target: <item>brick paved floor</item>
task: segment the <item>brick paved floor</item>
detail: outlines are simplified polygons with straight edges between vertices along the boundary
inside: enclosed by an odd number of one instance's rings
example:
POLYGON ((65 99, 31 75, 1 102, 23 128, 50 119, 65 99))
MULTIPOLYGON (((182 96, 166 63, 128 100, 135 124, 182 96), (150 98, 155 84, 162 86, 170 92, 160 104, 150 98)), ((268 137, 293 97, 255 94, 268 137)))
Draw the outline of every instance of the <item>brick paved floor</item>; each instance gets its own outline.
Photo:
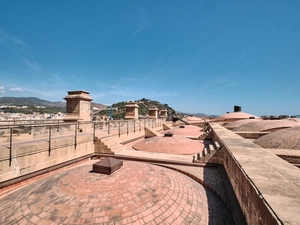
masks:
POLYGON ((226 224, 232 224, 222 205, 216 197, 209 193, 198 183, 185 175, 169 169, 154 165, 139 162, 125 161, 122 168, 111 175, 107 175, 91 172, 94 161, 89 161, 80 166, 49 176, 26 186, 0 199, 0 224, 123 224, 226 224))

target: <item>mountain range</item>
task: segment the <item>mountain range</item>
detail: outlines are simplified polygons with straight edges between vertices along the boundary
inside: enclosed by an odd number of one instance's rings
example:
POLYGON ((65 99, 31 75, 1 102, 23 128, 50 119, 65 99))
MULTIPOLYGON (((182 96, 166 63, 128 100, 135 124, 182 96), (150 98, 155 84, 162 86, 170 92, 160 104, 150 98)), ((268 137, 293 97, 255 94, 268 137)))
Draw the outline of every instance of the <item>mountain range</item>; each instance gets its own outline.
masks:
MULTIPOLYGON (((0 105, 17 106, 36 106, 55 107, 64 107, 66 106, 66 102, 64 101, 57 102, 53 102, 45 100, 40 99, 36 97, 0 97, 0 105)), ((94 103, 92 101, 91 106, 94 107, 101 108, 105 108, 108 106, 102 105, 104 104, 94 103)))
MULTIPOLYGON (((51 102, 52 101, 43 100, 36 97, 0 97, 0 105, 17 106, 35 106, 56 107, 65 107, 67 102, 63 101, 51 102)), ((147 99, 142 99, 138 101, 140 102, 147 103, 151 105, 161 106, 165 106, 166 108, 170 108, 173 112, 173 109, 166 104, 162 104, 156 101, 151 100, 147 99)), ((91 102, 91 107, 95 107, 100 109, 107 108, 107 106, 103 104, 91 102)), ((188 114, 196 116, 207 116, 206 114, 202 113, 193 114, 187 113, 181 113, 184 114, 188 114)), ((117 107, 119 103, 115 103, 113 107, 117 107)))

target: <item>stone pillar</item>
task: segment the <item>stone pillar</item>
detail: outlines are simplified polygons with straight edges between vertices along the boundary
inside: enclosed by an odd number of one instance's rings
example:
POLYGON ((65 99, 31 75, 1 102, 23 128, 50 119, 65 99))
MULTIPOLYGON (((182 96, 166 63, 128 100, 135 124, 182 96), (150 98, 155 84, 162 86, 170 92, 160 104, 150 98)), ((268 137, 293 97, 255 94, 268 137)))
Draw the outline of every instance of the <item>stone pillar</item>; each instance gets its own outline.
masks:
POLYGON ((80 90, 78 91, 68 91, 68 95, 64 98, 67 102, 66 103, 66 115, 63 120, 66 122, 76 122, 80 120, 81 121, 91 121, 91 116, 90 103, 93 99, 89 96, 89 92, 80 90))
POLYGON ((138 109, 139 107, 137 103, 133 102, 127 102, 126 105, 126 112, 125 119, 136 119, 140 118, 138 116, 138 109))
POLYGON ((167 118, 167 109, 163 108, 161 109, 160 110, 160 118, 167 118))
POLYGON ((149 107, 149 118, 152 119, 157 119, 158 117, 158 108, 156 106, 153 106, 149 107))

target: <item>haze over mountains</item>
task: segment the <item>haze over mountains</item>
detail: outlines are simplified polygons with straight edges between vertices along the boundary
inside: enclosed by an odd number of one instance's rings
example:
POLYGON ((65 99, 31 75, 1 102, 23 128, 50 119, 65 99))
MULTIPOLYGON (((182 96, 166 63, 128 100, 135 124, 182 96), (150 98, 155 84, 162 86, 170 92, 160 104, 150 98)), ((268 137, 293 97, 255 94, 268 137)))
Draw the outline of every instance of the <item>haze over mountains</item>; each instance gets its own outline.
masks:
POLYGON ((53 102, 45 100, 40 99, 35 97, 0 97, 0 104, 3 105, 7 105, 26 106, 53 106, 62 107, 66 105, 66 103, 64 102, 53 102))
MULTIPOLYGON (((5 105, 12 106, 10 105, 21 106, 43 106, 48 107, 46 106, 57 107, 64 107, 66 106, 66 102, 64 101, 50 102, 52 101, 43 100, 36 97, 0 97, 0 105, 5 105)), ((108 106, 102 105, 104 104, 94 103, 92 101, 92 106, 94 107, 105 108, 108 106)))
MULTIPOLYGON (((64 101, 50 102, 52 101, 43 100, 36 97, 0 97, 0 105, 15 106, 43 106, 48 107, 64 107, 66 106, 66 102, 64 101)), ((109 106, 100 103, 96 103, 92 102, 91 105, 93 107, 101 108, 105 108, 109 106)), ((202 113, 197 113, 192 115, 199 116, 207 116, 206 114, 202 113)), ((191 113, 185 112, 181 112, 180 113, 185 114, 189 114, 191 113)), ((153 101, 156 102, 158 101, 153 101)))

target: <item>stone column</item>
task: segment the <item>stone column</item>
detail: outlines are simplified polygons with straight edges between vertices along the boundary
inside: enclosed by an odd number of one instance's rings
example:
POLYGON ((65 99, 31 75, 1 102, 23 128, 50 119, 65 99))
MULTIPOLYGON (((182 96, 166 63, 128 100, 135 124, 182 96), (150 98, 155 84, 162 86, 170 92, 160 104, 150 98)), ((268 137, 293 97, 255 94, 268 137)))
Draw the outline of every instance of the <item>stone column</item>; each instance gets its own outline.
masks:
POLYGON ((149 107, 149 118, 152 119, 157 119, 158 117, 158 108, 156 106, 153 106, 149 107))
POLYGON ((136 119, 140 118, 138 116, 138 109, 139 107, 137 103, 133 102, 127 102, 126 105, 126 112, 125 119, 136 119))
POLYGON ((160 110, 160 118, 167 118, 167 109, 163 108, 161 109, 160 110))
POLYGON ((66 115, 63 120, 66 122, 76 122, 80 120, 81 121, 91 121, 91 116, 90 103, 93 99, 89 96, 89 92, 80 90, 76 91, 68 91, 68 95, 64 98, 67 102, 66 103, 66 115))

